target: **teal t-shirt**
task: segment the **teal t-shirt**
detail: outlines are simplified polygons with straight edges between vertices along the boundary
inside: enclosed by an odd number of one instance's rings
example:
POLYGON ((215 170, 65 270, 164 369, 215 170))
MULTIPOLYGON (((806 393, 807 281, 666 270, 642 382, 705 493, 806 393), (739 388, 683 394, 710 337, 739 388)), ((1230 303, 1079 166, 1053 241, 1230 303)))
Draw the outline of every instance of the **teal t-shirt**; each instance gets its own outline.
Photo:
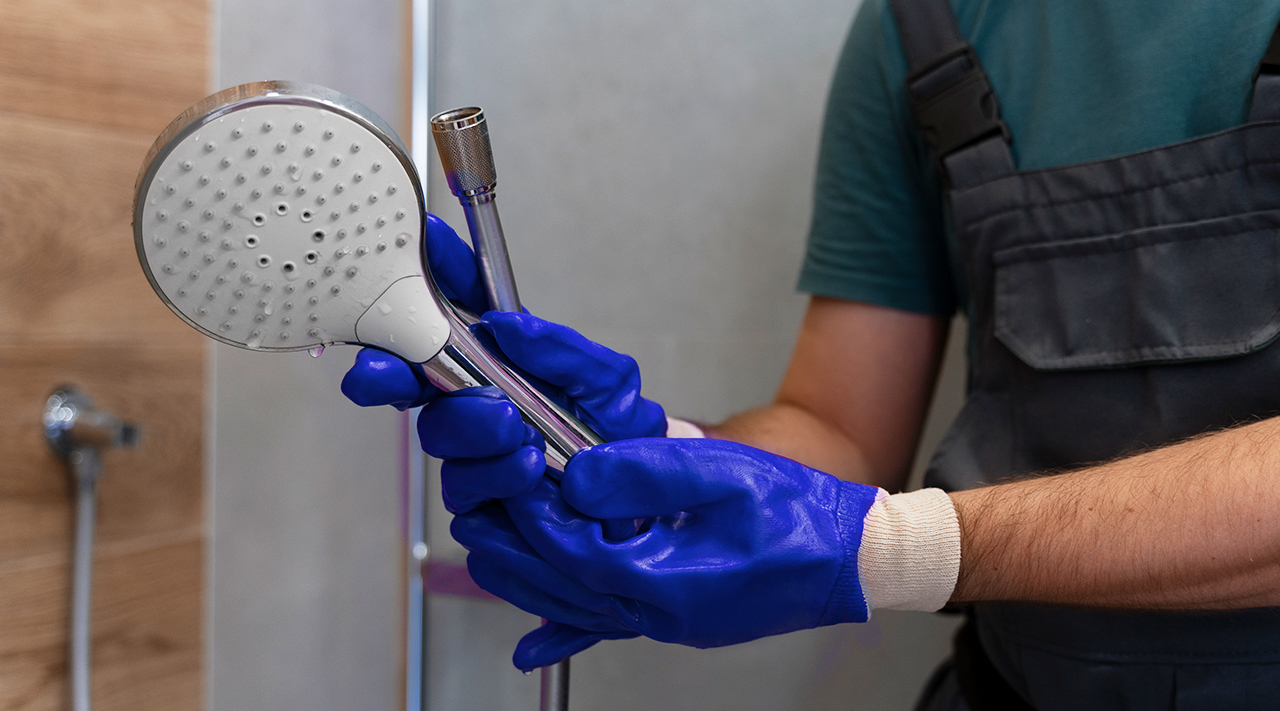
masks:
MULTIPOLYGON (((1230 128, 1244 121, 1251 92, 1251 77, 1280 18, 1279 0, 951 0, 962 32, 973 46, 991 82, 1013 137, 1012 155, 1019 170, 1065 165, 1127 154, 1230 128)), ((813 220, 798 288, 811 293, 944 317, 954 313, 958 300, 952 277, 955 252, 944 223, 941 193, 926 147, 919 138, 905 95, 906 62, 887 0, 863 0, 837 65, 827 105, 816 180, 813 220)))

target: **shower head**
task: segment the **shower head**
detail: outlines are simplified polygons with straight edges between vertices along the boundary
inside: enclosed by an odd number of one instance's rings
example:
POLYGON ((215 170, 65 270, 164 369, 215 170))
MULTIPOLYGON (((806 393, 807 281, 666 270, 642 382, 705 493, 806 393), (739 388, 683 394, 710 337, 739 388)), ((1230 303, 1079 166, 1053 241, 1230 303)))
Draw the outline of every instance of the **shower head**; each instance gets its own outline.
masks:
POLYGON ((299 350, 339 343, 364 343, 384 347, 414 362, 425 362, 441 349, 450 329, 442 310, 428 297, 421 306, 433 307, 410 314, 395 299, 403 291, 424 297, 428 278, 419 255, 422 226, 420 185, 399 138, 373 113, 349 98, 321 87, 283 82, 243 85, 215 94, 183 113, 160 135, 148 155, 137 185, 134 218, 136 248, 148 279, 166 304, 187 322, 210 337, 235 346, 266 350, 299 350), (401 325, 398 343, 392 322, 411 318, 419 325, 411 330, 401 325))
POLYGON ((548 461, 559 468, 578 450, 601 439, 480 345, 469 328, 476 318, 447 301, 432 279, 424 256, 424 193, 407 150, 392 129, 373 112, 347 96, 319 86, 289 82, 261 82, 234 87, 208 97, 183 113, 160 134, 146 157, 135 190, 134 228, 137 253, 150 284, 168 307, 194 328, 225 344, 262 351, 293 351, 346 343, 378 347, 423 366, 432 382, 445 390, 492 384, 502 388, 548 441, 548 461))

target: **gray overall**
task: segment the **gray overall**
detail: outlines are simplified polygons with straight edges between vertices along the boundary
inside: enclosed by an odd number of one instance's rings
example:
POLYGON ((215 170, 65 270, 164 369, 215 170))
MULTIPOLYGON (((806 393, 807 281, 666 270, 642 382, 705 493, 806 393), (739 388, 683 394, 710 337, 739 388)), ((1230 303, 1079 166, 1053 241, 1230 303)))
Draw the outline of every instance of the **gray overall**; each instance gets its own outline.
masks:
MULTIPOLYGON (((1280 39, 1280 29, 1260 65, 1248 123, 1226 131, 1119 158, 1044 170, 1016 172, 1009 149, 1011 138, 977 57, 961 36, 948 0, 890 0, 909 63, 908 99, 943 178, 949 216, 959 244, 970 324, 968 392, 965 406, 931 462, 926 483, 954 491, 1016 475, 1078 466, 1280 413, 1280 346, 1270 346, 1280 331, 1280 39)), ((957 636, 956 656, 934 676, 920 709, 1037 709, 1045 711, 1280 709, 1280 607, 1209 613, 1126 612, 983 603, 967 611, 968 623, 957 636)))

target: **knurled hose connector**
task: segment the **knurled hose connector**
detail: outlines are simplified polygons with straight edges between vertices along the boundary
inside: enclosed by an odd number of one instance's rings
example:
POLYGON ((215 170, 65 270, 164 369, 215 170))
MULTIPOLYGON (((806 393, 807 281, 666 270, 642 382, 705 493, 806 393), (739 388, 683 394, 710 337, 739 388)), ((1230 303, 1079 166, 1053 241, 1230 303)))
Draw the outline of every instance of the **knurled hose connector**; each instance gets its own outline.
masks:
POLYGON ((464 107, 443 112, 430 119, 431 129, 451 192, 460 199, 492 191, 496 183, 496 173, 486 120, 481 107, 464 107))

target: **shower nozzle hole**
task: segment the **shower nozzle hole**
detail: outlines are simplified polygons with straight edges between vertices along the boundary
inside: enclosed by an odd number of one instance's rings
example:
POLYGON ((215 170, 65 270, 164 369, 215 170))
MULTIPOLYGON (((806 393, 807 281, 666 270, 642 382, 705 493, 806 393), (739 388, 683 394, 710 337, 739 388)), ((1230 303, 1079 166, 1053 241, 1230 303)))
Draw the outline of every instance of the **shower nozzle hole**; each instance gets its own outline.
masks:
POLYGON ((269 255, 262 255, 257 258, 257 263, 259 267, 265 268, 270 266, 272 260, 269 255))
POLYGON ((287 274, 292 274, 297 268, 295 263, 291 261, 286 261, 288 262, 283 263, 282 268, 283 272, 287 274))
POLYGON ((287 215, 289 211, 289 207, 287 203, 282 202, 276 204, 275 209, 276 214, 282 216, 287 215))
POLYGON ((320 229, 316 229, 312 235, 312 239, 316 242, 322 242, 326 235, 325 231, 320 229))
POLYGON ((259 243, 259 238, 255 235, 248 235, 245 239, 245 243, 247 247, 252 248, 256 247, 259 243))
POLYGON ((257 226, 261 226, 265 224, 266 220, 266 216, 260 213, 255 215, 252 219, 253 224, 257 226))
POLYGON ((300 218, 305 222, 311 221, 315 213, 308 209, 304 210, 300 213, 300 218))
POLYGON ((306 253, 304 257, 304 261, 308 264, 313 264, 317 262, 319 258, 319 254, 315 251, 311 251, 306 253))

